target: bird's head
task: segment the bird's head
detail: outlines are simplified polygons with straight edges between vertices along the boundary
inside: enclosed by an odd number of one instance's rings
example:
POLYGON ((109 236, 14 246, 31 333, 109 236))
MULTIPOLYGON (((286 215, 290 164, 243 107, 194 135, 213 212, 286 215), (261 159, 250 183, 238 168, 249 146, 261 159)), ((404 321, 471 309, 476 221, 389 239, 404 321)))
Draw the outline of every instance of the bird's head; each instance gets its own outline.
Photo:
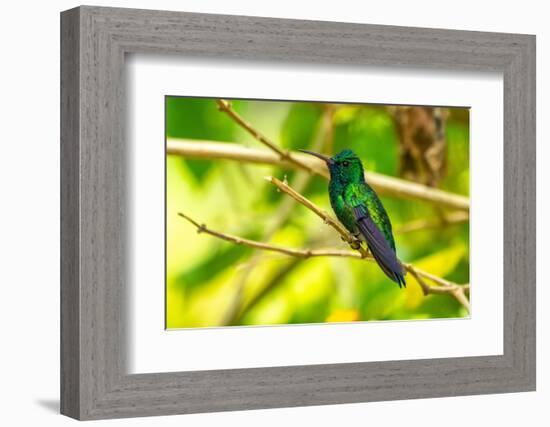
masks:
POLYGON ((344 185, 351 183, 358 183, 364 181, 364 173, 362 163, 360 159, 352 150, 347 149, 340 152, 331 158, 318 153, 313 152, 306 150, 299 150, 301 151, 319 158, 325 161, 330 172, 331 180, 335 180, 344 185))

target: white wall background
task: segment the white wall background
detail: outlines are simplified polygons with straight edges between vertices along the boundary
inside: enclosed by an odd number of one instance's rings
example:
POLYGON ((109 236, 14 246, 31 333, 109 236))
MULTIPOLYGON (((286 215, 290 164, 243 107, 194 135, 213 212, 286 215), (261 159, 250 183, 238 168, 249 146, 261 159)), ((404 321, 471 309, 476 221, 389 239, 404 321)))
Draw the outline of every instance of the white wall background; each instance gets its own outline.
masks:
MULTIPOLYGON (((58 415, 59 349, 59 11, 76 6, 79 2, 58 0, 47 2, 7 2, 2 6, 0 85, 0 267, 0 318, 2 327, 0 359, 2 368, 0 379, 0 424, 9 426, 28 425, 54 426, 74 423, 69 419, 58 415)), ((457 0, 450 2, 417 0, 367 1, 340 0, 336 2, 281 0, 266 2, 254 0, 120 1, 94 1, 98 5, 325 20, 537 34, 538 122, 538 258, 543 266, 548 255, 548 214, 547 189, 550 173, 544 166, 550 160, 548 147, 549 127, 544 121, 550 114, 548 79, 550 72, 550 29, 544 2, 532 0, 518 2, 457 0)), ((353 425, 445 427, 471 425, 488 422, 501 427, 523 425, 550 426, 550 372, 548 368, 550 312, 544 303, 548 303, 548 270, 538 267, 538 392, 526 393, 298 408, 108 421, 110 425, 124 426, 169 425, 208 426, 353 425)))

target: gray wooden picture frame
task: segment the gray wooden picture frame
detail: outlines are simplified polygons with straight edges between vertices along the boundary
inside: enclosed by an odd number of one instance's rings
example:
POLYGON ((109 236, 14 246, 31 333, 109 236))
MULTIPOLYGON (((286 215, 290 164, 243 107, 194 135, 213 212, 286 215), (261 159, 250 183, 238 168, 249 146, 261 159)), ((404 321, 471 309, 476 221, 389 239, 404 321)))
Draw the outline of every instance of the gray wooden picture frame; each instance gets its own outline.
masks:
POLYGON ((83 6, 61 13, 61 413, 79 419, 96 419, 404 399, 535 390, 535 36, 386 26, 94 7, 83 6), (127 270, 125 209, 126 175, 124 54, 136 52, 204 57, 269 60, 353 66, 377 65, 455 70, 485 70, 503 72, 504 84, 504 355, 413 360, 128 375, 125 368, 126 350, 125 298, 127 270))

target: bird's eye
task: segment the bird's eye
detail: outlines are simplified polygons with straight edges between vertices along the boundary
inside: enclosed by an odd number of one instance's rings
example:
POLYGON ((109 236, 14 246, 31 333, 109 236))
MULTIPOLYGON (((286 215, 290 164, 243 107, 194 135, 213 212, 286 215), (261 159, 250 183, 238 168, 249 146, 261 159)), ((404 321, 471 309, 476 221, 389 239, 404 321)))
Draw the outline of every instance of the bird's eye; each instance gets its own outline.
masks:
POLYGON ((342 163, 344 167, 348 167, 349 166, 349 162, 347 161, 343 161, 343 163, 342 163))

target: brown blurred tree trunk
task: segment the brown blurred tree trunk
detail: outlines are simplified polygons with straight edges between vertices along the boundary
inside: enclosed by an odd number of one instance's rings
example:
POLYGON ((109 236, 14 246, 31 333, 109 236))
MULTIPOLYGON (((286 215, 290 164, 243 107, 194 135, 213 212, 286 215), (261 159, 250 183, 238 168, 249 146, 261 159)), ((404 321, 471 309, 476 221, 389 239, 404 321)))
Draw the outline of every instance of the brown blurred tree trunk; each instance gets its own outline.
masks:
POLYGON ((447 161, 447 145, 445 135, 445 125, 448 111, 439 107, 426 107, 418 106, 412 107, 398 106, 390 108, 396 127, 400 142, 400 167, 399 172, 401 177, 433 187, 437 186, 446 173, 447 161))

